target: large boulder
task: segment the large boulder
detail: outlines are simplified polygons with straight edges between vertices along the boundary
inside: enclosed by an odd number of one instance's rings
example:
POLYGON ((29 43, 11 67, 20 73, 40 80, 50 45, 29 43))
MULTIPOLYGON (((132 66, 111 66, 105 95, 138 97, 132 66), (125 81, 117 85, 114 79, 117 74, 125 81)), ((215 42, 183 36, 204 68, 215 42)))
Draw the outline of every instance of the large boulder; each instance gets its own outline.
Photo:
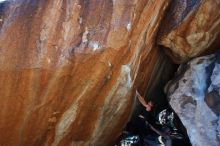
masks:
MULTIPOLYGON (((175 62, 178 63, 184 62, 194 57, 199 55, 207 50, 213 49, 212 43, 214 42, 220 46, 220 1, 218 0, 173 0, 169 9, 163 21, 161 26, 160 31, 158 38, 158 43, 166 47, 165 49, 168 55, 172 57, 175 62)), ((220 49, 216 47, 215 49, 220 49)))
POLYGON ((169 82, 166 87, 166 92, 167 92, 170 104, 175 111, 179 116, 182 122, 185 126, 191 142, 193 146, 220 146, 220 54, 213 54, 213 55, 197 58, 193 60, 186 64, 180 66, 177 73, 176 78, 169 82))
POLYGON ((123 127, 128 120, 134 103, 134 94, 137 87, 141 89, 142 95, 153 75, 161 71, 160 75, 164 77, 163 71, 158 63, 163 62, 163 69, 168 68, 166 61, 163 61, 164 55, 155 45, 155 39, 159 24, 169 2, 168 0, 156 0, 152 1, 140 0, 89 0, 15 0, 6 5, 1 13, 0 34, 0 145, 9 146, 26 146, 57 145, 62 146, 66 145, 79 146, 83 145, 100 146, 105 146, 111 144, 119 135, 123 127), (142 75, 145 78, 136 78, 142 75), (146 83, 141 86, 141 82, 146 83))

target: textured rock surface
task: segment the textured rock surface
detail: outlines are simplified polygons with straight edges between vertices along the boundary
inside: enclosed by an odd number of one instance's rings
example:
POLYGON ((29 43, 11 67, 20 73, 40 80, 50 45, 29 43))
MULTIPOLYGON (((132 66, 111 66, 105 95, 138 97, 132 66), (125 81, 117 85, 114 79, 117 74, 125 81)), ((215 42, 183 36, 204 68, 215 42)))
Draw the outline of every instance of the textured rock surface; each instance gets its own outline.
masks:
POLYGON ((220 54, 215 54, 217 55, 213 55, 197 58, 186 64, 181 66, 178 71, 176 78, 169 83, 166 88, 170 102, 171 106, 176 112, 185 126, 190 139, 193 146, 220 146, 220 54))
POLYGON ((135 87, 145 88, 153 72, 156 73, 154 66, 162 56, 155 46, 155 36, 160 21, 167 6, 169 1, 165 0, 156 0, 152 1, 140 0, 89 0, 17 0, 11 2, 0 15, 2 20, 0 27, 0 141, 0 145, 9 146, 31 146, 50 145, 57 146, 70 145, 74 146, 83 145, 101 146, 110 144, 119 135, 131 112, 133 104, 135 87), (138 72, 145 75, 145 83, 142 87, 138 86, 141 79, 137 79, 138 72), (145 68, 140 69, 140 64, 146 64, 145 68))
POLYGON ((174 61, 178 63, 183 62, 193 57, 197 56, 206 50, 211 48, 210 46, 214 41, 219 42, 219 36, 217 41, 216 38, 220 31, 220 1, 218 0, 173 0, 165 18, 161 26, 160 33, 158 40, 159 44, 163 45, 167 47, 166 52, 172 57, 174 61))

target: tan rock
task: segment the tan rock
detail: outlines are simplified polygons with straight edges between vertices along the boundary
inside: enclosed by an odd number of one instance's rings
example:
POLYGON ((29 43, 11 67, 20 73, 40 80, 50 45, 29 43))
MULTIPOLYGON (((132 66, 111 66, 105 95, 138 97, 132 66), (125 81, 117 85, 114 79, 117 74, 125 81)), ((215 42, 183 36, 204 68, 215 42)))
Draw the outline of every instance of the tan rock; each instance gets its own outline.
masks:
POLYGON ((21 0, 17 1, 11 1, 2 25, 0 32, 0 137, 0 145, 9 146, 35 146, 47 145, 60 146, 69 145, 76 146, 87 145, 98 146, 110 145, 119 135, 128 119, 134 103, 134 94, 137 87, 144 89, 148 84, 151 75, 161 53, 159 53, 155 46, 155 37, 159 23, 167 6, 169 1, 165 0, 156 0, 152 1, 140 0, 120 0, 114 1, 104 0, 100 1, 54 0, 21 0), (148 75, 144 78, 137 78, 141 70, 148 75), (141 88, 140 84, 140 80, 146 82, 141 88), (140 69, 140 65, 145 68, 140 69))
POLYGON ((194 57, 199 55, 208 49, 210 49, 211 44, 215 41, 220 41, 216 39, 220 31, 220 0, 196 0, 192 1, 184 0, 182 1, 174 0, 162 24, 161 30, 160 30, 158 43, 170 49, 171 50, 166 49, 168 53, 173 59, 175 62, 179 63, 184 62, 194 57))

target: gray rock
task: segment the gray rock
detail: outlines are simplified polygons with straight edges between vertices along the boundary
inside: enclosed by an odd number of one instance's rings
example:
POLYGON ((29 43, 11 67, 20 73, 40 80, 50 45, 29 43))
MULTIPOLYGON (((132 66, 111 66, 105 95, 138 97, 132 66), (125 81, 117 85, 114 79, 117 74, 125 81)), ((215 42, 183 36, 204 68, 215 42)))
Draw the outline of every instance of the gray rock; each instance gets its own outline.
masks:
POLYGON ((168 96, 169 102, 172 108, 173 108, 180 118, 187 130, 188 135, 193 146, 220 146, 220 117, 219 119, 220 111, 220 54, 215 54, 207 56, 201 57, 194 59, 186 64, 181 65, 178 70, 175 78, 166 85, 165 90, 168 96))

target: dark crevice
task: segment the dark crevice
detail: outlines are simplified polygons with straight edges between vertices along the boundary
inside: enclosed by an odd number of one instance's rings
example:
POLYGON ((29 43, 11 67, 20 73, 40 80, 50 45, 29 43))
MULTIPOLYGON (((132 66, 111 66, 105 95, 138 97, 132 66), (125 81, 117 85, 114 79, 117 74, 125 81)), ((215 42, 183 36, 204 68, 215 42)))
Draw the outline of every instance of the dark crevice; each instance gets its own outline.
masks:
MULTIPOLYGON (((189 64, 184 64, 180 66, 177 72, 178 65, 176 65, 167 57, 162 50, 162 57, 158 57, 158 61, 152 73, 150 78, 149 85, 146 90, 147 94, 145 96, 145 101, 153 101, 154 107, 151 112, 147 112, 144 106, 140 104, 140 102, 136 99, 136 107, 133 112, 131 117, 124 130, 125 135, 123 133, 121 142, 128 136, 135 138, 135 136, 139 136, 139 143, 131 145, 134 146, 143 146, 149 144, 152 145, 158 142, 157 140, 159 135, 150 129, 149 126, 146 126, 145 121, 138 116, 143 115, 147 119, 148 123, 149 123, 159 130, 163 130, 166 126, 159 124, 159 114, 166 109, 169 114, 173 112, 174 116, 173 124, 174 124, 176 129, 178 129, 177 132, 182 135, 183 139, 179 140, 179 139, 172 139, 173 146, 191 146, 186 130, 176 113, 172 109, 168 102, 167 96, 164 92, 164 88, 168 81, 174 78, 171 82, 175 82, 181 78, 189 67, 189 64), (150 139, 152 140, 150 144, 150 139)), ((117 146, 121 146, 118 143, 117 146)))

